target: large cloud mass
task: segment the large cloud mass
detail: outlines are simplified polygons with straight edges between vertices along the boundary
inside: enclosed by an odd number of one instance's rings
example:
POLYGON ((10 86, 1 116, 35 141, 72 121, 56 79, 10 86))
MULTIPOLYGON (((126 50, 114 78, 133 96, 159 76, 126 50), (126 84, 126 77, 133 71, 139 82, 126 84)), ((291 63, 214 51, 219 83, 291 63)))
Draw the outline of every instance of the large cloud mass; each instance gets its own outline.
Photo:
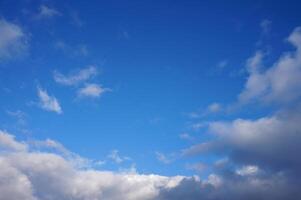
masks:
POLYGON ((116 173, 108 171, 102 171, 91 169, 87 169, 79 168, 74 165, 75 160, 68 158, 62 154, 56 153, 51 153, 48 151, 34 150, 31 144, 49 144, 48 140, 44 142, 32 142, 28 143, 16 141, 12 135, 2 131, 0 133, 0 148, 1 152, 0 157, 0 200, 58 200, 56 199, 64 200, 76 199, 81 200, 93 200, 106 199, 110 200, 125 199, 133 200, 146 199, 154 199, 158 194, 161 188, 171 188, 176 186, 184 177, 177 176, 175 177, 167 177, 156 175, 145 175, 134 173, 116 173))

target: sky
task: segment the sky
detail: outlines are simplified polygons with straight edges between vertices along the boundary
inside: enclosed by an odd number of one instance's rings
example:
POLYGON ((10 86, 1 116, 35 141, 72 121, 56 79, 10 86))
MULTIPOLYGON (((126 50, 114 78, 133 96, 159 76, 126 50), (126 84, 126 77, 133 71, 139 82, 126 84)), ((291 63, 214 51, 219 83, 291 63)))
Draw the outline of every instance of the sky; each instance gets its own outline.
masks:
POLYGON ((114 200, 123 199, 132 200, 209 199, 213 200, 226 199, 301 199, 300 176, 301 158, 295 153, 301 151, 301 2, 292 0, 286 1, 203 1, 193 0, 181 1, 163 0, 103 1, 1 0, 0 5, 0 194, 0 200, 74 199, 78 200, 105 199, 114 200))

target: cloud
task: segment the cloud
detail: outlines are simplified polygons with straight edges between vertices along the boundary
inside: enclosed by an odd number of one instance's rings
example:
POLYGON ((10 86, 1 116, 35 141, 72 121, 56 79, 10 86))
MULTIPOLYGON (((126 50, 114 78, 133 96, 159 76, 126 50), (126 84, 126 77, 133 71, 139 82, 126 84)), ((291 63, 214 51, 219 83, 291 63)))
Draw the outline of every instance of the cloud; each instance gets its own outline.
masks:
POLYGON ((79 14, 75 11, 71 12, 70 15, 72 24, 80 28, 85 24, 83 20, 79 17, 79 14))
POLYGON ((126 156, 123 156, 123 157, 119 155, 119 151, 117 150, 112 150, 111 152, 107 157, 116 163, 119 164, 125 161, 130 160, 130 158, 126 156))
POLYGON ((186 140, 194 140, 194 136, 193 138, 190 134, 183 132, 185 133, 181 133, 179 136, 181 139, 186 140))
POLYGON ((27 149, 27 145, 23 143, 17 142, 15 140, 14 136, 9 134, 6 132, 0 130, 0 149, 3 150, 3 149, 5 150, 22 151, 26 151, 27 149))
POLYGON ((68 55, 75 56, 73 57, 80 56, 87 56, 89 52, 87 46, 82 44, 80 45, 70 45, 66 43, 63 41, 57 41, 55 44, 55 48, 62 51, 63 52, 68 55))
POLYGON ((78 96, 81 97, 91 97, 95 98, 99 97, 104 93, 108 91, 112 91, 108 88, 104 88, 100 85, 96 84, 85 84, 85 86, 79 89, 78 92, 78 96))
POLYGON ((221 111, 222 108, 220 104, 218 103, 214 103, 210 104, 207 108, 207 112, 210 113, 216 113, 220 111, 221 111))
POLYGON ((26 123, 26 116, 27 116, 25 112, 24 114, 24 112, 20 110, 12 111, 7 110, 6 113, 10 116, 16 119, 19 125, 25 125, 26 123))
POLYGON ((258 199, 273 200, 280 200, 285 199, 292 200, 301 198, 301 193, 299 189, 301 181, 296 179, 292 180, 280 174, 265 174, 261 176, 242 176, 238 175, 232 171, 228 171, 222 175, 212 174, 209 176, 208 180, 202 181, 197 178, 184 178, 176 187, 168 188, 162 188, 156 200, 179 200, 183 199, 196 200, 202 199, 203 200, 254 200, 258 199))
MULTIPOLYGON (((35 150, 28 144, 30 149, 26 151, 16 151, 13 148, 10 152, 0 153, 0 180, 7 180, 5 181, 0 181, 0 187, 1 195, 0 199, 13 200, 23 199, 28 200, 40 200, 44 199, 53 200, 59 199, 63 200, 72 199, 82 200, 91 199, 98 200, 103 199, 118 200, 122 199, 131 200, 155 200, 161 189, 175 187, 184 177, 179 176, 169 177, 161 176, 152 174, 148 175, 139 174, 135 172, 128 173, 126 172, 120 173, 108 171, 103 171, 92 169, 80 169, 76 167, 67 159, 64 156, 57 153, 52 153, 45 150, 35 150)), ((14 138, 11 134, 5 133, 5 138, 14 138)), ((21 146, 24 142, 19 142, 13 139, 13 143, 16 143, 21 146)), ((0 137, 0 151, 3 143, 0 137)))
POLYGON ((256 52, 254 56, 247 60, 247 68, 249 75, 244 90, 240 93, 239 98, 240 103, 247 103, 251 101, 257 101, 267 103, 290 103, 299 100, 301 96, 301 27, 297 27, 289 36, 287 41, 291 43, 296 49, 295 51, 291 52, 286 52, 270 67, 265 69, 263 62, 264 55, 261 51, 256 52))
MULTIPOLYGON (((92 199, 98 200, 103 199, 118 200, 122 199, 131 200, 171 200, 184 199, 195 200, 199 199, 210 200, 236 200, 243 199, 252 200, 256 199, 275 200, 280 200, 285 199, 292 200, 301 198, 300 186, 301 182, 298 177, 285 172, 277 173, 262 170, 255 166, 244 165, 241 168, 235 169, 225 167, 209 175, 207 179, 202 180, 196 176, 191 177, 175 176, 168 177, 152 174, 146 175, 137 173, 136 171, 124 172, 119 172, 96 170, 92 168, 78 168, 72 160, 59 152, 50 152, 45 149, 35 149, 36 142, 32 142, 17 141, 13 135, 2 131, 0 139, 0 180, 8 180, 6 181, 0 181, 1 198, 12 200, 22 199, 29 200, 40 200, 44 199, 53 200, 60 199, 62 200, 73 199, 81 200, 92 199)), ((46 141, 37 141, 43 146, 51 146, 62 148, 56 141, 47 139, 46 141)))
POLYGON ((40 107, 45 110, 48 111, 57 112, 55 113, 61 114, 62 112, 61 106, 60 105, 57 99, 53 96, 49 96, 46 90, 41 89, 43 88, 38 87, 37 89, 38 95, 40 101, 39 102, 40 107))
POLYGON ((269 19, 265 19, 261 21, 260 26, 262 30, 263 35, 264 34, 268 34, 270 32, 271 28, 272 21, 268 20, 269 19))
POLYGON ((53 8, 51 8, 45 5, 41 5, 39 8, 39 12, 36 16, 37 19, 47 19, 52 18, 56 16, 61 16, 62 14, 60 12, 53 8))
POLYGON ((0 60, 13 58, 22 53, 25 52, 28 47, 27 37, 21 27, 13 23, 8 22, 4 19, 0 19, 0 60))
POLYGON ((166 154, 160 152, 156 152, 155 151, 157 160, 165 164, 169 164, 173 162, 173 160, 174 162, 176 158, 176 154, 174 153, 166 155, 166 154))
POLYGON ((84 82, 97 75, 98 72, 96 67, 94 66, 89 66, 89 67, 82 69, 76 72, 72 73, 68 75, 64 75, 60 73, 57 71, 54 72, 54 80, 58 83, 63 85, 72 86, 76 85, 80 83, 84 82))
POLYGON ((301 107, 300 98, 301 94, 300 90, 301 72, 301 28, 296 28, 287 40, 296 47, 296 51, 284 53, 270 68, 265 67, 264 62, 265 54, 261 51, 257 51, 254 56, 247 60, 247 69, 250 75, 249 76, 244 89, 239 97, 241 103, 248 103, 251 101, 258 103, 277 103, 275 107, 276 111, 266 116, 253 119, 244 119, 240 118, 224 121, 213 121, 206 124, 208 139, 207 141, 194 145, 182 150, 182 156, 212 156, 223 157, 226 159, 216 162, 211 169, 214 172, 205 180, 183 179, 176 187, 169 189, 163 189, 157 199, 205 199, 217 200, 221 199, 230 200, 247 199, 251 200, 258 199, 276 200, 301 198, 301 192, 297 190, 301 186, 300 176, 301 160, 295 152, 301 151, 301 107))
POLYGON ((203 172, 207 167, 206 164, 200 162, 198 163, 188 164, 186 165, 186 169, 191 170, 197 171, 199 173, 203 172))
POLYGON ((236 171, 237 174, 243 176, 245 176, 254 175, 258 173, 259 169, 257 166, 251 165, 247 165, 249 166, 244 166, 236 171))

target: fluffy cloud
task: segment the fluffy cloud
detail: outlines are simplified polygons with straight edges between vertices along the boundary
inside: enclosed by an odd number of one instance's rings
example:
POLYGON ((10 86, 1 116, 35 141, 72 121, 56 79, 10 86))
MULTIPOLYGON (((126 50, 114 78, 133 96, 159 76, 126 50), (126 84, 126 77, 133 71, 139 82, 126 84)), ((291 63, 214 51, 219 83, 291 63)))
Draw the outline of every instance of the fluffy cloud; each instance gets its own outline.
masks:
POLYGON ((21 28, 21 27, 13 23, 8 22, 4 19, 0 19, 0 60, 2 59, 6 59, 11 58, 23 52, 27 49, 27 37, 26 35, 21 28))
POLYGON ((253 57, 248 60, 247 64, 247 68, 249 75, 245 88, 239 96, 240 101, 244 103, 251 101, 261 101, 267 103, 273 102, 280 103, 288 103, 294 101, 299 100, 301 95, 301 31, 301 27, 297 27, 291 34, 288 38, 288 42, 289 42, 297 49, 293 52, 287 52, 282 55, 273 65, 265 70, 263 62, 264 54, 259 51, 253 57))
POLYGON ((54 80, 58 83, 64 85, 71 86, 76 85, 80 83, 84 82, 97 75, 97 68, 94 66, 89 66, 89 67, 82 69, 74 73, 68 75, 64 75, 56 71, 54 73, 54 80))
POLYGON ((16 140, 14 136, 6 132, 1 132, 0 143, 0 184, 1 200, 15 200, 19 199, 32 200, 40 200, 44 199, 53 200, 59 199, 64 200, 70 199, 83 200, 91 199, 98 200, 102 199, 115 200, 125 199, 130 200, 171 200, 184 199, 195 200, 199 199, 210 200, 234 200, 245 199, 252 200, 256 199, 277 200, 286 199, 291 200, 301 198, 301 193, 299 189, 300 183, 299 179, 286 173, 271 173, 259 170, 258 166, 244 166, 235 171, 228 167, 217 170, 215 174, 210 174, 207 179, 201 180, 197 177, 187 177, 177 176, 169 177, 150 174, 150 175, 139 174, 136 172, 117 172, 96 170, 90 167, 79 167, 75 163, 78 161, 61 153, 50 152, 45 149, 35 149, 37 143, 41 146, 66 150, 62 145, 53 140, 22 142, 16 140))
POLYGON ((253 120, 239 119, 227 122, 211 122, 208 127, 210 133, 216 136, 214 140, 209 141, 195 145, 183 150, 183 155, 194 155, 208 153, 226 154, 236 163, 251 165, 257 165, 261 167, 267 167, 274 170, 291 170, 295 171, 301 167, 301 160, 292 152, 297 152, 301 151, 301 113, 301 106, 297 106, 292 109, 279 112, 274 115, 269 117, 265 117, 253 120))
POLYGON ((226 158, 222 161, 219 161, 213 166, 214 176, 209 176, 207 181, 199 182, 195 180, 182 180, 181 183, 174 188, 161 191, 159 199, 212 199, 216 200, 223 199, 227 200, 246 199, 266 199, 270 200, 290 199, 292 200, 301 198, 301 193, 299 190, 301 183, 300 178, 301 158, 295 153, 301 151, 301 105, 300 101, 301 93, 301 28, 296 28, 287 40, 297 48, 294 52, 285 52, 271 67, 267 68, 264 65, 264 52, 257 51, 254 56, 247 61, 247 69, 250 74, 248 78, 244 89, 239 96, 241 103, 248 103, 251 101, 269 103, 277 103, 276 110, 273 114, 255 119, 237 119, 226 121, 215 121, 207 123, 207 132, 210 136, 208 141, 197 144, 183 150, 182 156, 202 155, 207 154, 226 158))
POLYGON ((62 110, 60 105, 57 99, 53 96, 49 96, 46 90, 41 89, 43 88, 38 87, 37 92, 38 92, 38 96, 40 101, 39 104, 41 108, 47 111, 51 111, 60 114, 62 113, 62 110))
MULTIPOLYGON (((76 168, 71 161, 60 154, 56 153, 52 153, 45 151, 31 149, 19 151, 19 149, 11 148, 11 150, 0 154, 0 188, 1 194, 0 199, 11 200, 23 199, 30 200, 38 200, 43 199, 54 200, 59 199, 63 200, 72 199, 83 200, 92 199, 96 200, 100 199, 117 200, 123 199, 130 200, 138 200, 155 199, 159 192, 163 188, 171 188, 176 186, 184 177, 177 176, 173 177, 167 177, 156 175, 146 175, 134 173, 116 173, 108 171, 102 171, 91 169, 76 168)), ((7 133, 2 133, 6 137, 0 137, 0 148, 10 146, 6 142, 2 142, 3 138, 10 138, 11 142, 21 146, 25 142, 19 142, 15 140, 13 136, 7 133)))
POLYGON ((78 92, 78 96, 81 97, 100 97, 104 92, 111 91, 111 90, 107 88, 103 88, 101 85, 95 84, 85 84, 85 86, 79 89, 78 92))

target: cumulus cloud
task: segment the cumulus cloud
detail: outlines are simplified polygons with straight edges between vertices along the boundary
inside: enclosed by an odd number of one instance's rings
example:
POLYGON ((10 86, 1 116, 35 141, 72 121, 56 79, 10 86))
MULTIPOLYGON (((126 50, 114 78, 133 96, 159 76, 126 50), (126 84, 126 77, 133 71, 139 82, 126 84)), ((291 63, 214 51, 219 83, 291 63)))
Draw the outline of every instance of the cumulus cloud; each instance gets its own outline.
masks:
POLYGON ((109 88, 104 88, 100 85, 96 84, 85 84, 85 86, 79 89, 78 92, 78 96, 81 97, 94 97, 92 98, 100 97, 104 92, 111 91, 109 88))
POLYGON ((23 151, 27 150, 27 145, 23 143, 19 142, 16 142, 14 136, 9 134, 6 132, 0 130, 0 149, 3 150, 3 149, 6 150, 19 151, 23 151))
MULTIPOLYGON (((20 199, 33 200, 40 200, 44 199, 53 200, 59 199, 63 200, 72 199, 83 200, 90 199, 99 200, 103 199, 116 200, 124 199, 129 200, 171 200, 184 199, 195 200, 199 199, 210 200, 236 200, 243 199, 252 200, 256 199, 277 200, 286 199, 290 200, 299 199, 301 195, 299 188, 301 181, 294 176, 290 176, 285 173, 271 173, 263 171, 259 173, 260 169, 256 166, 250 166, 246 165, 236 170, 229 168, 223 168, 209 175, 207 179, 202 180, 196 176, 191 177, 175 176, 169 177, 151 174, 148 175, 140 174, 134 171, 128 172, 116 172, 100 170, 96 170, 92 168, 83 168, 73 163, 78 161, 59 152, 51 152, 46 149, 36 149, 36 143, 33 141, 28 142, 22 141, 17 141, 13 135, 2 131, 0 139, 0 181, 1 200, 16 200, 20 199)), ((36 141, 42 146, 58 148, 67 151, 65 147, 53 140, 48 139, 44 141, 36 141)), ((203 167, 203 165, 197 165, 193 168, 203 167)))
POLYGON ((301 107, 300 105, 290 109, 279 112, 274 115, 253 120, 245 119, 236 119, 232 121, 219 121, 209 123, 208 128, 209 132, 215 136, 215 139, 211 140, 195 145, 183 150, 183 155, 188 156, 209 153, 227 154, 234 162, 246 165, 254 165, 262 167, 267 167, 274 170, 290 170, 295 171, 301 167, 301 160, 292 152, 299 152, 301 144, 301 107))
MULTIPOLYGON (((18 151, 18 149, 13 148, 4 154, 1 151, 0 158, 0 187, 1 195, 0 199, 11 200, 23 199, 28 200, 40 200, 44 199, 53 200, 59 199, 63 200, 71 199, 84 200, 91 199, 98 200, 102 199, 117 200, 123 199, 130 200, 151 200, 156 199, 161 189, 175 187, 184 177, 178 176, 172 177, 168 177, 150 174, 146 175, 134 173, 120 173, 107 171, 103 171, 91 169, 80 169, 76 167, 67 159, 62 155, 45 151, 30 149, 22 151, 18 151)), ((4 132, 5 138, 12 138, 12 142, 23 146, 23 142, 16 141, 13 136, 4 132)), ((0 147, 7 146, 3 141, 2 136, 0 139, 0 147)))
POLYGON ((62 113, 62 109, 57 99, 53 96, 48 95, 47 91, 42 89, 43 88, 38 87, 37 89, 39 100, 39 106, 43 109, 47 111, 51 111, 60 114, 62 113))
POLYGON ((239 96, 240 102, 244 103, 252 101, 259 101, 267 103, 273 102, 280 103, 291 103, 289 102, 300 100, 301 92, 301 27, 297 27, 291 34, 288 38, 287 41, 293 45, 296 49, 292 52, 286 52, 270 67, 266 68, 263 63, 264 54, 260 51, 256 52, 254 56, 247 61, 247 69, 249 73, 249 76, 244 89, 239 96))
POLYGON ((22 53, 27 49, 28 45, 27 41, 27 37, 21 27, 13 23, 9 22, 4 19, 0 19, 0 60, 12 58, 22 53))
POLYGON ((68 75, 64 75, 57 71, 54 72, 54 80, 58 83, 63 85, 72 86, 76 85, 80 83, 84 82, 97 75, 98 72, 96 67, 94 66, 89 66, 89 67, 82 69, 76 72, 72 73, 68 75))
POLYGON ((301 158, 295 153, 301 151, 301 105, 300 100, 301 94, 300 90, 301 80, 301 28, 296 28, 289 37, 288 41, 295 46, 296 50, 292 52, 286 52, 270 67, 264 66, 264 58, 266 55, 261 51, 257 51, 254 56, 247 60, 247 68, 249 75, 244 89, 239 97, 241 103, 248 103, 252 101, 259 103, 277 103, 275 107, 276 110, 270 114, 256 119, 245 119, 239 118, 226 121, 214 121, 206 123, 206 129, 210 139, 204 142, 194 145, 182 150, 182 156, 198 156, 211 155, 226 158, 223 160, 217 161, 212 168, 214 175, 210 175, 206 181, 188 180, 183 179, 179 185, 171 189, 163 189, 160 193, 160 199, 215 199, 213 200, 226 199, 232 200, 241 199, 272 199, 297 199, 301 198, 301 192, 297 190, 301 184, 300 178, 301 158))

